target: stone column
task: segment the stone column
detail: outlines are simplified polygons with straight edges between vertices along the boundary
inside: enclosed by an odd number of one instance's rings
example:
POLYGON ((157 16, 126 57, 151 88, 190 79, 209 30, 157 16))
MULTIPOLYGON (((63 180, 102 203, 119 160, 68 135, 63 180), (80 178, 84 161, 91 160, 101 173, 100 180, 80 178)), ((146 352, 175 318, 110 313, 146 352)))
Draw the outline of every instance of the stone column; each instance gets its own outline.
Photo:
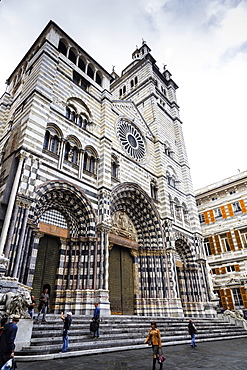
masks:
POLYGON ((27 222, 27 220, 29 212, 29 206, 27 205, 25 205, 24 215, 22 221, 19 240, 17 248, 17 252, 15 260, 13 273, 13 277, 17 277, 18 271, 20 266, 19 266, 21 254, 23 254, 23 242, 25 234, 27 222))
POLYGON ((24 153, 20 153, 22 154, 19 154, 19 162, 15 177, 12 188, 5 217, 1 235, 0 240, 0 255, 4 254, 3 253, 4 248, 8 231, 15 201, 16 196, 18 188, 24 161, 26 157, 24 153))

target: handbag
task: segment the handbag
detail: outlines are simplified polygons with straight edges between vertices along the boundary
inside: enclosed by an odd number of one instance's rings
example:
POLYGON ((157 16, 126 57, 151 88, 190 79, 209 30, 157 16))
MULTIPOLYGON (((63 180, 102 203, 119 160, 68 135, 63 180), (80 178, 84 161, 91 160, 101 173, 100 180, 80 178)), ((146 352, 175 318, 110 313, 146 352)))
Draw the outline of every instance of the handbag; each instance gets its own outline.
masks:
POLYGON ((161 364, 166 360, 166 357, 163 355, 162 350, 163 349, 159 348, 158 355, 158 363, 161 364))
POLYGON ((16 369, 17 365, 16 367, 16 361, 13 359, 9 359, 1 368, 1 370, 12 370, 16 369))

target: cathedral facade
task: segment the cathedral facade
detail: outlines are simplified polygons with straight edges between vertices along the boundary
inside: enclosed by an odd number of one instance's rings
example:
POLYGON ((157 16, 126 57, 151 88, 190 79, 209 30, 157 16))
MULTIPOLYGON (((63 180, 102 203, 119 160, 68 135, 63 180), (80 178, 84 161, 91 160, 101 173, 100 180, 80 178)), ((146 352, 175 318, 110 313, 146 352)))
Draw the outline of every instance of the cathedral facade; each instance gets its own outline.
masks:
POLYGON ((77 314, 89 314, 95 300, 100 303, 102 314, 193 316, 212 314, 210 303, 211 291, 202 243, 202 239, 185 146, 176 95, 177 86, 168 70, 160 71, 145 40, 133 53, 131 63, 118 75, 114 70, 110 74, 88 54, 57 25, 51 20, 8 79, 8 87, 0 101, 1 140, 0 195, 1 204, 0 217, 2 228, 0 242, 0 254, 6 258, 5 274, 32 291, 36 298, 46 286, 50 291, 52 311, 56 313, 67 310, 77 314))

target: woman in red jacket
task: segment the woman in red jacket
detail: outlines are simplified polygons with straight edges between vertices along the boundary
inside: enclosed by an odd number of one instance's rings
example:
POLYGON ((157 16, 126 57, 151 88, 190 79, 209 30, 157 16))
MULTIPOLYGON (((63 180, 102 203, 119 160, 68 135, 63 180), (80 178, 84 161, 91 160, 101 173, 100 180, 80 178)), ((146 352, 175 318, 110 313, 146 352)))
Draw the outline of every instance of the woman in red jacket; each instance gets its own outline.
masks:
MULTIPOLYGON (((151 328, 148 333, 148 335, 144 343, 147 343, 152 345, 153 353, 153 370, 155 370, 155 366, 157 357, 159 350, 162 346, 161 340, 160 331, 157 327, 157 325, 155 321, 151 322, 151 328)), ((160 363, 160 369, 162 369, 162 363, 160 363)))

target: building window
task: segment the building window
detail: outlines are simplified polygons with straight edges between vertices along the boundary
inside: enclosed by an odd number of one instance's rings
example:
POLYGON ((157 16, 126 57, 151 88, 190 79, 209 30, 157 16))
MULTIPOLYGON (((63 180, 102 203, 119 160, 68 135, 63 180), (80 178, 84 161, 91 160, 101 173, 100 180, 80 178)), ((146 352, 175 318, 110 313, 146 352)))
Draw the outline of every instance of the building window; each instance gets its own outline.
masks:
POLYGON ((43 146, 43 148, 48 150, 50 137, 50 132, 47 130, 45 134, 43 146))
POLYGON ((205 223, 205 219, 204 214, 199 214, 199 222, 201 223, 205 223))
POLYGON ((123 89, 123 94, 127 93, 126 92, 126 86, 124 84, 123 89))
POLYGON ((239 202, 236 202, 232 203, 234 213, 238 213, 242 212, 239 202))
POLYGON ((66 109, 65 115, 67 119, 68 119, 74 122, 76 121, 76 116, 77 116, 75 108, 72 106, 67 106, 66 109))
POLYGON ((76 165, 77 165, 78 157, 79 149, 78 151, 78 146, 73 140, 69 139, 70 140, 66 142, 64 154, 64 158, 68 161, 76 165))
POLYGON ((176 182, 175 177, 174 175, 170 175, 170 174, 168 171, 167 174, 168 184, 173 187, 176 188, 176 182))
POLYGON ((169 195, 169 202, 171 215, 174 219, 174 212, 173 203, 171 195, 169 195))
POLYGON ((60 52, 64 55, 66 56, 67 54, 67 48, 65 44, 61 39, 59 42, 58 48, 59 52, 60 52))
POLYGON ((94 72, 91 66, 89 65, 88 64, 87 74, 92 80, 94 77, 94 72))
POLYGON ((164 151, 167 156, 172 157, 172 153, 171 149, 167 146, 165 144, 164 149, 164 151))
POLYGON ((211 200, 213 201, 219 199, 217 197, 213 197, 211 200))
POLYGON ((57 134, 56 131, 51 128, 48 129, 50 130, 46 130, 46 131, 43 144, 43 149, 45 149, 57 155, 58 153, 59 143, 59 139, 57 134))
POLYGON ((233 288, 231 289, 232 291, 233 297, 235 308, 236 309, 243 309, 244 307, 241 293, 239 288, 233 288))
POLYGON ((52 153, 57 154, 58 148, 59 139, 58 139, 57 135, 54 135, 51 139, 51 143, 50 150, 52 153))
POLYGON ((78 66, 84 73, 85 71, 85 65, 84 61, 80 58, 79 57, 78 66))
POLYGON ((189 224, 189 215, 188 210, 185 204, 182 204, 182 209, 184 221, 185 223, 189 224))
POLYGON ((226 268, 227 272, 231 272, 235 271, 235 269, 233 265, 229 265, 231 266, 226 266, 226 268))
POLYGON ((86 150, 85 148, 84 158, 83 167, 84 171, 88 172, 92 174, 96 174, 97 171, 96 166, 96 157, 97 157, 96 153, 93 149, 89 148, 87 148, 86 150))
POLYGON ((75 65, 76 63, 76 57, 75 53, 71 48, 69 51, 69 58, 68 56, 69 60, 71 60, 75 65))
POLYGON ((100 85, 100 87, 102 83, 102 79, 99 73, 97 71, 96 76, 96 83, 100 85))
POLYGON ((230 190, 232 191, 229 191, 230 196, 231 195, 236 193, 236 191, 234 190, 230 190))
POLYGON ((210 247, 210 243, 208 239, 209 238, 205 238, 203 242, 204 247, 206 256, 212 255, 211 249, 210 247))
POLYGON ((151 198, 155 200, 158 200, 158 188, 157 184, 155 180, 152 180, 150 184, 151 198))
POLYGON ((247 247, 247 229, 243 229, 239 231, 241 232, 240 233, 242 241, 244 246, 247 247))
POLYGON ((230 245, 226 234, 221 234, 220 237, 221 241, 222 251, 225 252, 231 251, 230 245))
POLYGON ((181 209, 178 199, 175 199, 175 215, 177 219, 181 220, 181 216, 180 207, 181 209))
POLYGON ((215 220, 216 219, 222 218, 222 216, 221 209, 219 208, 218 208, 214 209, 215 220))
POLYGON ((119 163, 117 157, 114 155, 113 154, 111 161, 111 176, 116 179, 117 179, 119 174, 118 175, 119 169, 119 163))

